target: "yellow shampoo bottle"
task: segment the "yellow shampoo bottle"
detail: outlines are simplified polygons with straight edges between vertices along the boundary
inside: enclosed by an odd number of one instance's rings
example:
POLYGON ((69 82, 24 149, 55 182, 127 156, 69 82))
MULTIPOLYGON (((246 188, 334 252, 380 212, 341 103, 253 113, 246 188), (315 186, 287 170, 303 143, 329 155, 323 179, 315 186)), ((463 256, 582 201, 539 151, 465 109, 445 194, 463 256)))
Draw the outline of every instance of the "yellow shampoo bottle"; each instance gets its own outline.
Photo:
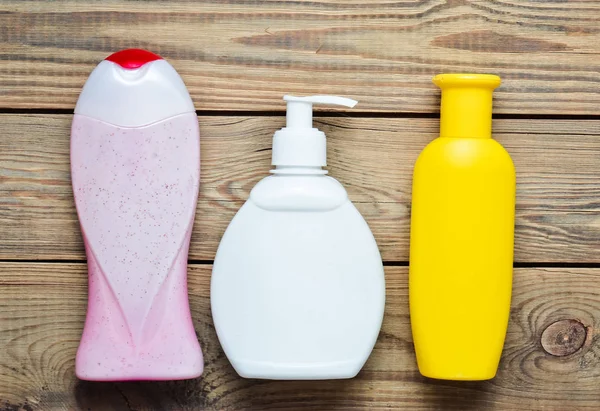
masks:
POLYGON ((495 377, 501 355, 509 317, 512 281, 516 179, 514 166, 508 152, 491 137, 492 92, 500 83, 499 76, 468 74, 440 74, 432 80, 442 90, 441 107, 440 137, 431 142, 421 153, 415 165, 413 180, 409 284, 411 324, 418 365, 422 375, 432 378, 454 380, 485 380, 495 377))

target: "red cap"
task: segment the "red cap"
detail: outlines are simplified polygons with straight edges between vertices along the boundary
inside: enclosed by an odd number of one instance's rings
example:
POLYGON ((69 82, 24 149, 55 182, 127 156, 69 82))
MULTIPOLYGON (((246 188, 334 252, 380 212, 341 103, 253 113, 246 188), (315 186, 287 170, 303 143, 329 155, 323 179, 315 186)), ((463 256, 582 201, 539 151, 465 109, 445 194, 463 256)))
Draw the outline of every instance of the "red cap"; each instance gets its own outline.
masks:
POLYGON ((141 49, 125 49, 112 54, 105 59, 112 62, 117 64, 126 69, 135 69, 139 68, 145 64, 149 62, 157 60, 162 59, 161 57, 155 54, 145 50, 141 49))

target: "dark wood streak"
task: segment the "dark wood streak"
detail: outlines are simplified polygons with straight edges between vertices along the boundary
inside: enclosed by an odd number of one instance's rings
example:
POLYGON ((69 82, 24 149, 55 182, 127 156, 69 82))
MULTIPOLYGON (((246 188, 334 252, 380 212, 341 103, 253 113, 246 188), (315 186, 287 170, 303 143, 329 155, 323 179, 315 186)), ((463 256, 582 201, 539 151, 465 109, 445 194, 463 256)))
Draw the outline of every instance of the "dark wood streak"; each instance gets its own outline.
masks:
POLYGON ((474 52, 516 53, 528 52, 532 53, 546 51, 565 51, 570 50, 566 44, 562 43, 557 43, 544 40, 522 38, 517 36, 501 34, 488 30, 480 30, 468 32, 452 34, 435 38, 431 43, 433 46, 467 50, 474 52))

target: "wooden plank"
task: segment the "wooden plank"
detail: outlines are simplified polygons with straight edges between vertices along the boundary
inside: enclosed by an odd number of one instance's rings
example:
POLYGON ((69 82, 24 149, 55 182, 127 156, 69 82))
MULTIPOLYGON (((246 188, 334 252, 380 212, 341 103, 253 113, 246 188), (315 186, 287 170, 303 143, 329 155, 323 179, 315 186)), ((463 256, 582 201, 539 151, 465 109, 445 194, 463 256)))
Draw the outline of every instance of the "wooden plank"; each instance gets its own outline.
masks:
POLYGON ((287 93, 344 95, 362 101, 357 109, 363 111, 410 112, 435 112, 438 108, 438 90, 429 82, 433 75, 442 72, 489 72, 501 75, 506 82, 497 94, 496 113, 600 114, 600 6, 597 2, 577 0, 567 2, 509 1, 364 1, 351 0, 281 1, 155 1, 135 2, 120 0, 98 2, 69 0, 59 2, 4 0, 0 6, 0 85, 0 107, 72 109, 82 85, 94 66, 112 52, 129 47, 145 47, 166 57, 182 75, 199 110, 283 110, 281 96, 287 93))
MULTIPOLYGON (((518 173, 516 240, 516 262, 600 262, 600 121, 497 120, 494 125, 497 139, 504 144, 514 159, 518 173)), ((50 259, 84 260, 84 253, 72 197, 69 167, 69 135, 71 115, 0 115, 0 219, 1 235, 0 258, 13 260, 50 259)), ((323 117, 316 120, 317 126, 326 132, 329 139, 328 154, 330 174, 342 182, 371 227, 386 261, 407 261, 412 167, 419 152, 437 134, 438 122, 430 119, 342 118, 323 117)), ((201 117, 202 151, 201 193, 190 253, 192 260, 213 260, 222 233, 235 213, 247 198, 251 189, 270 169, 272 131, 284 126, 284 117, 201 117)))
POLYGON ((409 322, 406 267, 386 267, 387 294, 386 311, 383 327, 374 351, 362 372, 354 380, 307 382, 279 382, 241 379, 237 376, 220 348, 212 323, 209 305, 210 265, 191 265, 189 272, 189 292, 194 323, 205 354, 206 372, 199 380, 162 383, 93 383, 77 381, 74 375, 74 359, 84 320, 86 305, 86 272, 84 264, 0 263, 0 353, 0 404, 7 409, 18 406, 30 410, 69 409, 142 409, 146 410, 171 409, 188 410, 283 409, 386 409, 405 407, 409 409, 597 409, 600 402, 600 373, 598 328, 600 324, 600 269, 516 269, 511 319, 503 356, 497 377, 492 381, 471 383, 428 380, 420 376, 416 368, 409 322), (559 320, 569 320, 585 329, 583 338, 576 347, 569 346, 570 329, 554 330, 557 342, 564 341, 552 355, 544 351, 540 342, 541 335, 553 330, 559 320))

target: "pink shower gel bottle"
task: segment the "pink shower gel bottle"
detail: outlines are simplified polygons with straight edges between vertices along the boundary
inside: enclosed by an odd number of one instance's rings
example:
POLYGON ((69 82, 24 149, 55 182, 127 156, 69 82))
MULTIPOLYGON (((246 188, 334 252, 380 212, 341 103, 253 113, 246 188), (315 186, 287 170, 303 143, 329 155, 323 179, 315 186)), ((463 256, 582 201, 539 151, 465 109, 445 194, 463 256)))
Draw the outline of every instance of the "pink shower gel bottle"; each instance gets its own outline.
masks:
POLYGON ((199 187, 200 152, 198 123, 193 104, 182 80, 172 66, 160 57, 144 50, 130 49, 115 53, 99 64, 91 74, 82 91, 75 109, 71 137, 71 170, 74 195, 87 255, 89 279, 89 297, 86 321, 76 360, 76 374, 81 379, 99 381, 151 380, 172 380, 198 377, 203 372, 203 359, 190 314, 187 290, 187 258, 199 187))

